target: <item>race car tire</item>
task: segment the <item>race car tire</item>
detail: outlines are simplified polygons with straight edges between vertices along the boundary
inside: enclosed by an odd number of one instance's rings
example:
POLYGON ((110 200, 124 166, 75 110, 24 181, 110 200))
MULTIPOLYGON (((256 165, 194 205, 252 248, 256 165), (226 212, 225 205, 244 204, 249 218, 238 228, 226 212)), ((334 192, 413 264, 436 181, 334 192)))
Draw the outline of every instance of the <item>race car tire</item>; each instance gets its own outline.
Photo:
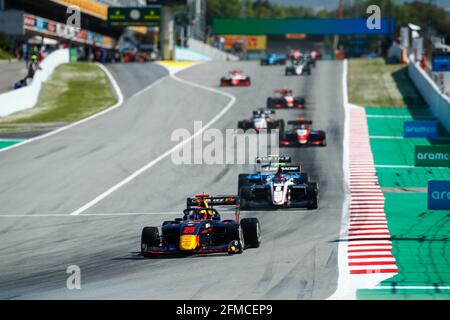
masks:
POLYGON ((141 238, 141 252, 142 256, 147 257, 152 256, 148 254, 143 251, 148 247, 150 247, 159 246, 160 242, 160 238, 159 231, 157 227, 144 227, 142 231, 141 238))
POLYGON ((247 77, 246 82, 245 80, 245 85, 248 86, 252 85, 251 84, 251 80, 250 77, 247 77))
POLYGON ((287 60, 283 59, 279 61, 279 65, 286 65, 286 61, 287 60))
POLYGON ((247 179, 248 174, 246 173, 242 174, 239 174, 238 183, 238 195, 241 190, 241 188, 247 184, 248 184, 247 179))
POLYGON ((294 99, 294 105, 298 107, 299 105, 303 105, 303 109, 305 107, 305 103, 304 99, 299 98, 295 98, 297 99, 294 99))
POLYGON ((279 128, 279 135, 280 137, 284 136, 285 128, 285 123, 283 119, 280 119, 279 122, 278 126, 279 128))
POLYGON ((246 129, 246 127, 244 121, 239 121, 238 124, 238 129, 241 129, 245 131, 246 129))
POLYGON ((244 238, 244 242, 247 247, 257 248, 259 247, 261 242, 260 231, 260 224, 257 218, 243 218, 240 223, 242 228, 244 238))
POLYGON ((275 105, 273 98, 269 97, 267 99, 267 108, 274 108, 274 103, 275 105))
POLYGON ((308 192, 311 198, 311 200, 308 206, 307 207, 308 210, 314 210, 318 208, 318 184, 315 182, 310 182, 308 188, 308 192))
POLYGON ((245 185, 245 184, 237 191, 239 192, 240 200, 240 206, 242 210, 248 210, 250 209, 249 200, 251 196, 251 190, 249 185, 245 185))
POLYGON ((300 183, 302 184, 310 182, 309 181, 309 177, 307 173, 301 173, 300 183))
POLYGON ((326 146, 327 145, 326 134, 327 133, 323 132, 323 138, 321 146, 326 146))
POLYGON ((243 234, 244 234, 241 225, 236 223, 234 230, 231 230, 231 233, 229 238, 230 242, 234 241, 238 241, 240 245, 240 246, 237 251, 232 252, 235 254, 242 254, 245 248, 245 240, 243 234))
POLYGON ((317 196, 315 196, 310 203, 307 208, 309 210, 314 210, 318 209, 318 201, 317 196))

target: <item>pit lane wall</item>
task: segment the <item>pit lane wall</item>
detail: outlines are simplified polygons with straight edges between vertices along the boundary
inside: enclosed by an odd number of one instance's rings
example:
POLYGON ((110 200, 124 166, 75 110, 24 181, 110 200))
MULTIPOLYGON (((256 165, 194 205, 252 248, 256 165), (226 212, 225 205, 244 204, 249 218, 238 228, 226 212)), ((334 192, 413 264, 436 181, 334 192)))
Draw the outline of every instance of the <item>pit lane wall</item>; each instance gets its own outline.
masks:
POLYGON ((240 59, 233 55, 229 54, 195 39, 189 39, 188 43, 189 47, 187 48, 177 47, 175 50, 175 60, 178 61, 237 61, 240 59))
MULTIPOLYGON (((13 113, 31 108, 36 105, 42 85, 51 75, 56 68, 61 64, 68 63, 70 59, 69 54, 69 49, 61 49, 53 52, 47 56, 41 64, 42 70, 37 71, 31 84, 23 88, 7 92, 0 95, 0 117, 6 116, 13 113)), ((18 81, 21 79, 9 79, 13 83, 18 81)))
POLYGON ((444 126, 449 133, 450 131, 450 98, 443 94, 435 83, 428 75, 424 70, 420 68, 419 64, 414 62, 414 58, 411 56, 409 60, 408 71, 409 76, 413 83, 428 105, 433 113, 441 122, 444 126))

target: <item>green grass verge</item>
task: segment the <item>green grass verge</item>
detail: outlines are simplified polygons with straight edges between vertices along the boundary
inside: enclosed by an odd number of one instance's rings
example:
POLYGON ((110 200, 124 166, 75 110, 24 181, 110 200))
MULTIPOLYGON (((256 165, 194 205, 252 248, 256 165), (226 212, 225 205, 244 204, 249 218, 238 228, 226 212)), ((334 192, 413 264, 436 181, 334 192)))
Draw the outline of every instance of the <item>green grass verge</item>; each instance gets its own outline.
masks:
POLYGON ((383 59, 349 59, 348 79, 349 101, 354 104, 363 106, 392 107, 399 107, 419 105, 424 105, 423 101, 416 89, 409 79, 406 66, 399 64, 386 64, 383 59))
POLYGON ((0 48, 0 60, 5 60, 12 59, 12 55, 9 53, 0 48))
POLYGON ((33 123, 46 124, 51 127, 53 123, 64 123, 77 121, 99 112, 115 104, 117 100, 114 95, 109 81, 106 75, 99 67, 94 64, 88 63, 70 63, 59 66, 54 72, 50 80, 43 85, 37 105, 31 109, 11 115, 0 121, 0 127, 4 130, 16 130, 21 127, 31 127, 33 123))

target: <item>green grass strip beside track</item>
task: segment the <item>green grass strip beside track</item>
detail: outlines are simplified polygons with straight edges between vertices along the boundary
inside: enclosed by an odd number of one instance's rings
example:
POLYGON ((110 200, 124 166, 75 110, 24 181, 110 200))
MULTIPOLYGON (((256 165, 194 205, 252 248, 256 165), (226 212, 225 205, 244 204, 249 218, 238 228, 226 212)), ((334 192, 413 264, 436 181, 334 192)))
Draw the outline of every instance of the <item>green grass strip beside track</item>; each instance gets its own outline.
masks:
POLYGON ((56 69, 49 80, 43 85, 37 105, 31 109, 13 114, 0 120, 0 131, 17 131, 22 128, 25 131, 30 130, 34 127, 41 128, 58 126, 83 119, 101 111, 113 105, 117 100, 114 95, 109 80, 106 75, 97 65, 90 63, 68 63, 60 66, 56 69))
POLYGON ((382 58, 375 59, 349 59, 349 74, 348 79, 349 101, 354 104, 364 106, 384 106, 398 107, 423 105, 423 101, 419 94, 412 83, 409 79, 406 65, 386 63, 382 58))
POLYGON ((14 57, 11 54, 0 48, 0 60, 6 60, 11 59, 14 57))

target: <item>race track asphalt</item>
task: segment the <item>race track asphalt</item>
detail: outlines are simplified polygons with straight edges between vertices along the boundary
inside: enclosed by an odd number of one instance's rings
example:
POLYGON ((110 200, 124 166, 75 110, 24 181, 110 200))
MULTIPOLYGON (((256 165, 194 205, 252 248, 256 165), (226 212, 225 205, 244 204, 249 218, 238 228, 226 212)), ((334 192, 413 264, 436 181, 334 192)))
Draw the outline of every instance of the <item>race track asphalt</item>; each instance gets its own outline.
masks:
POLYGON ((22 61, 13 61, 9 62, 5 61, 0 61, 0 94, 10 91, 14 89, 14 84, 19 81, 23 79, 27 74, 26 62, 22 61))
POLYGON ((123 106, 93 120, 53 136, 0 154, 0 295, 1 299, 325 299, 335 291, 338 277, 337 254, 342 205, 344 199, 342 172, 342 141, 344 122, 342 102, 342 63, 335 61, 320 61, 310 77, 285 77, 283 67, 261 67, 255 62, 214 62, 197 65, 179 73, 180 78, 227 92, 236 98, 236 103, 211 126, 218 129, 235 128, 238 120, 249 117, 253 109, 263 106, 273 89, 290 88, 307 99, 307 111, 277 111, 277 117, 289 120, 301 115, 314 121, 314 127, 327 131, 328 146, 324 148, 281 149, 282 154, 291 155, 320 187, 319 210, 292 210, 243 212, 243 217, 258 217, 262 227, 262 244, 260 248, 247 250, 240 256, 217 255, 180 258, 143 259, 138 255, 141 229, 146 225, 158 226, 164 221, 179 216, 187 196, 200 192, 215 194, 236 194, 238 174, 249 170, 253 166, 235 165, 175 165, 169 156, 76 217, 70 214, 106 191, 177 144, 169 138, 176 128, 186 128, 192 132, 194 120, 208 122, 229 104, 231 98, 163 76, 165 72, 154 64, 147 77, 162 80, 136 95, 136 76, 145 77, 145 73, 119 65, 109 67, 127 97, 123 106), (253 82, 250 88, 218 88, 219 79, 227 70, 238 68, 250 75, 253 82), (81 290, 67 290, 66 285, 66 267, 77 264, 81 269, 81 290))

